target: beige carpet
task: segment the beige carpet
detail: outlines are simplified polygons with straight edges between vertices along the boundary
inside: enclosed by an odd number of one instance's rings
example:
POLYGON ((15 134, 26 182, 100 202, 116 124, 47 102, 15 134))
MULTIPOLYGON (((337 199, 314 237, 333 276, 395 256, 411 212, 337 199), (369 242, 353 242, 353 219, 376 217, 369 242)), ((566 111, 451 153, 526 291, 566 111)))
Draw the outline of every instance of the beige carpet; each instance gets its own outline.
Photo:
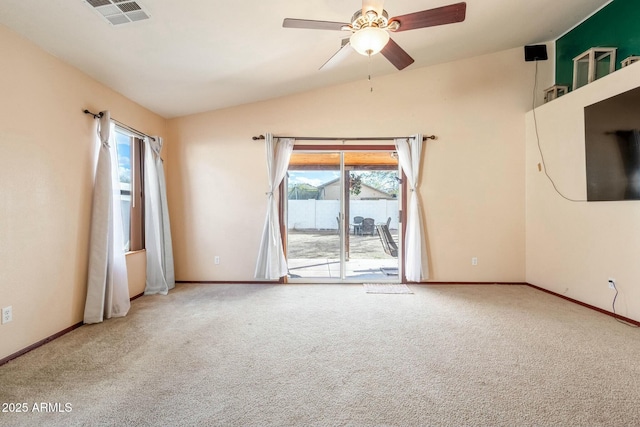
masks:
POLYGON ((29 413, 0 413, 0 425, 15 426, 344 426, 640 426, 640 337, 638 329, 627 327, 609 317, 525 286, 412 286, 413 296, 365 294, 359 285, 181 285, 168 296, 148 296, 136 300, 128 317, 83 327, 0 368, 0 404, 26 402, 29 413), (34 402, 70 405, 71 412, 31 412, 34 402))

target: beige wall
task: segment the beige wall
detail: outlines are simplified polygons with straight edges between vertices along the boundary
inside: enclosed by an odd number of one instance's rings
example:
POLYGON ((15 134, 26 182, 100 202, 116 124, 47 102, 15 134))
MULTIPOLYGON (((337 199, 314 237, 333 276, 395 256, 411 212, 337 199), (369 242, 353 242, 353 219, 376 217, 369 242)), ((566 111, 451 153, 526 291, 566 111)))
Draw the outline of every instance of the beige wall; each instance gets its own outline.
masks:
MULTIPOLYGON (((432 281, 525 281, 525 175, 525 112, 530 109, 534 77, 534 63, 524 63, 522 48, 431 67, 394 73, 373 79, 374 92, 370 93, 363 61, 363 79, 358 82, 243 106, 169 120, 168 193, 172 224, 177 280, 245 281, 252 279, 266 208, 266 183, 265 150, 262 142, 252 141, 251 137, 266 132, 283 135, 320 136, 374 136, 407 135, 419 132, 438 135, 438 140, 427 142, 422 179, 421 194, 428 231, 432 281), (471 257, 478 257, 478 266, 471 266, 471 257), (220 265, 214 265, 213 257, 220 256, 220 265)), ((541 63, 541 67, 551 76, 550 63, 541 63)))
MULTIPOLYGON (((527 244, 526 253, 526 277, 528 282, 606 310, 611 311, 614 292, 608 288, 608 278, 616 278, 619 294, 616 304, 618 314, 640 321, 640 263, 637 258, 640 253, 640 201, 604 202, 569 202, 555 192, 550 182, 537 166, 541 161, 532 113, 527 113, 527 151, 526 172, 527 188, 526 221, 527 244)), ((584 107, 640 85, 640 64, 634 64, 549 103, 536 110, 539 139, 548 172, 561 192, 567 197, 579 200, 586 199, 584 132, 584 107)))
MULTIPOLYGON (((0 326, 0 359, 82 321, 86 288, 88 236, 91 202, 93 172, 97 150, 95 141, 96 121, 81 112, 85 107, 93 111, 109 109, 114 117, 146 133, 165 134, 165 120, 132 102, 41 50, 0 25, 0 76, 0 196, 0 307, 13 306, 13 322, 0 326)), ((127 261, 134 272, 144 271, 144 261, 135 256, 127 261)), ((141 277, 134 277, 132 294, 139 293, 141 277)))

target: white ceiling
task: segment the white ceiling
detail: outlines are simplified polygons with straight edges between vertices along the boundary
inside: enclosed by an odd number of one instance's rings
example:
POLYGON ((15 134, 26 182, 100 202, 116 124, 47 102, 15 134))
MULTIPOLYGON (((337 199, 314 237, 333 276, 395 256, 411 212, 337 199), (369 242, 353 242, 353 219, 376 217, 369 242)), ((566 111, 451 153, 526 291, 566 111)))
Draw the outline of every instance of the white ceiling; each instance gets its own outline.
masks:
MULTIPOLYGON (((329 69, 317 69, 338 50, 342 38, 350 34, 346 32, 281 28, 285 17, 347 22, 361 5, 361 0, 248 0, 238 1, 206 0, 137 0, 151 15, 152 19, 113 27, 82 0, 0 0, 0 22, 64 61, 73 65, 107 86, 164 117, 169 118, 272 98, 312 89, 366 78, 369 68, 369 59, 352 51, 345 60, 329 69)), ((391 34, 392 38, 416 60, 406 70, 526 45, 552 41, 611 0, 467 0, 467 19, 461 23, 391 34)), ((460 0, 386 0, 385 7, 391 17, 454 3, 460 0)), ((380 55, 375 55, 370 63, 375 76, 399 72, 380 55)))

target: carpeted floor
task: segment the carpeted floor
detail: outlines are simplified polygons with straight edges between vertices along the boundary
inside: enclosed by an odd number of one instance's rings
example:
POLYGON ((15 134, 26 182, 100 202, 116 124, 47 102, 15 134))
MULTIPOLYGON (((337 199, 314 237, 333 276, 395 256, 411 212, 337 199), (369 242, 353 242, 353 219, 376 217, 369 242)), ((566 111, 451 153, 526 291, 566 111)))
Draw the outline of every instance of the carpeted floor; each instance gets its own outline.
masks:
POLYGON ((128 317, 83 327, 0 367, 0 409, 10 409, 9 403, 26 403, 27 413, 0 412, 0 425, 15 426, 194 426, 198 425, 237 426, 640 426, 640 331, 624 325, 607 316, 525 286, 476 285, 411 286, 412 295, 366 294, 361 285, 221 285, 181 284, 167 296, 148 296, 134 301, 128 317), (50 412, 35 412, 42 402, 50 412))
POLYGON ((411 294, 413 293, 409 287, 405 284, 395 284, 373 283, 364 283, 363 285, 365 293, 376 294, 411 294))

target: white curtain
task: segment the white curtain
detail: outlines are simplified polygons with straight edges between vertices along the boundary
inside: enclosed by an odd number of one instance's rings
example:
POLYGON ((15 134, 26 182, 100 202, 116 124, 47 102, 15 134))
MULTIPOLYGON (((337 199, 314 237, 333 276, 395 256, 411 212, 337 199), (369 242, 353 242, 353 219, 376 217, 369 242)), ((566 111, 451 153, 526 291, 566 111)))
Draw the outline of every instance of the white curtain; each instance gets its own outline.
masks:
POLYGON ((90 236, 88 286, 84 314, 84 323, 98 323, 108 318, 125 316, 130 308, 130 304, 124 241, 117 154, 114 127, 110 120, 110 111, 103 111, 99 124, 100 147, 95 176, 90 236))
POLYGON ((160 155, 163 143, 163 139, 157 136, 152 138, 144 137, 144 169, 145 203, 144 207, 145 215, 145 245, 147 262, 145 295, 156 294, 166 295, 170 289, 175 288, 175 280, 172 245, 163 161, 160 155))
POLYGON ((287 275, 287 263, 283 249, 278 211, 278 200, 275 194, 287 171, 290 157, 295 141, 291 139, 273 139, 272 134, 266 134, 265 147, 266 145, 268 179, 269 180, 268 204, 265 223, 255 273, 256 278, 275 280, 287 275))
POLYGON ((427 260, 426 248, 422 226, 422 217, 418 189, 420 179, 423 138, 422 133, 408 138, 396 139, 395 143, 398 154, 400 166, 407 177, 409 192, 406 232, 404 237, 405 245, 405 273, 407 280, 417 282, 428 278, 428 265, 423 265, 423 258, 427 260))

